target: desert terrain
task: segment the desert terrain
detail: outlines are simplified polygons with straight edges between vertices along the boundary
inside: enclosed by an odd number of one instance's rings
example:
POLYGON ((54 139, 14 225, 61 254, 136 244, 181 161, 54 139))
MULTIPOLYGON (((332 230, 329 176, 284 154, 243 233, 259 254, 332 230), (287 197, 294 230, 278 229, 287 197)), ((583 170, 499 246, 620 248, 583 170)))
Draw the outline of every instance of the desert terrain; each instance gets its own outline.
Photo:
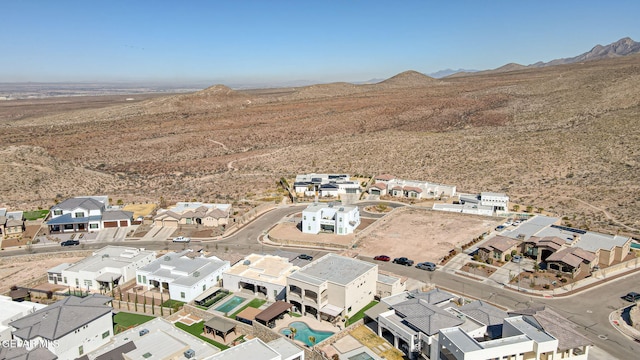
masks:
POLYGON ((83 98, 83 105, 70 105, 72 98, 56 98, 40 102, 0 101, 0 206, 25 210, 47 207, 70 196, 104 194, 127 203, 194 200, 231 203, 273 197, 278 178, 293 178, 297 173, 334 172, 366 175, 390 173, 402 178, 453 184, 462 192, 492 191, 507 192, 518 205, 540 208, 564 218, 567 225, 640 237, 640 221, 636 214, 640 197, 640 124, 640 56, 632 55, 620 58, 499 73, 436 79, 409 70, 378 84, 358 85, 339 83, 282 89, 235 91, 219 84, 195 93, 166 96, 152 96, 131 102, 114 99, 112 104, 105 98, 83 98))

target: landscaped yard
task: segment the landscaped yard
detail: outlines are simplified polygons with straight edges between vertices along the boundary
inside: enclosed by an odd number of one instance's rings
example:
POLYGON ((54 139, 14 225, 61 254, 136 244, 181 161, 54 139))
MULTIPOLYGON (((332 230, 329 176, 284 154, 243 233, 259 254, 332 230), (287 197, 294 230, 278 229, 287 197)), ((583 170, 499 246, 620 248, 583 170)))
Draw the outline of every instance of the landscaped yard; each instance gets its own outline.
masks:
POLYGON ((379 303, 377 302, 379 301, 373 301, 368 304, 365 307, 349 318, 346 325, 348 326, 356 322, 364 317, 364 315, 365 311, 379 303))
POLYGON ((483 264, 469 262, 464 265, 460 270, 470 274, 482 277, 488 277, 496 271, 494 267, 483 264))
POLYGON ((204 320, 197 323, 192 324, 190 326, 180 322, 175 322, 175 326, 197 337, 202 340, 207 342, 217 347, 222 350, 225 350, 229 348, 229 346, 220 343, 208 338, 201 335, 203 333, 204 325, 204 320))
POLYGON ((29 221, 38 219, 45 218, 49 212, 49 210, 36 210, 34 211, 27 211, 23 213, 24 219, 29 221))
POLYGON ((176 310, 183 306, 185 303, 180 301, 169 299, 162 303, 162 306, 165 307, 172 308, 172 309, 176 310))
POLYGON ((230 315, 228 317, 232 319, 235 319, 236 315, 248 307, 258 308, 263 305, 266 301, 267 300, 257 299, 253 299, 246 305, 242 307, 237 311, 230 315))
POLYGON ((124 312, 119 312, 113 317, 114 325, 114 335, 136 326, 142 324, 155 318, 156 317, 144 315, 124 312))

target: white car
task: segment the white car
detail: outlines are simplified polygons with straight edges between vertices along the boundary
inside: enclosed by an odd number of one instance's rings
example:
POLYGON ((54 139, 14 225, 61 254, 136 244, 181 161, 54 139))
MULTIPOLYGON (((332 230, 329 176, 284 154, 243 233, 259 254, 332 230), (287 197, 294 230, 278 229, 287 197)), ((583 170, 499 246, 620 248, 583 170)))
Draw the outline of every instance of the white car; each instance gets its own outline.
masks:
POLYGON ((180 236, 173 238, 173 242, 189 243, 190 242, 190 238, 188 237, 180 236))

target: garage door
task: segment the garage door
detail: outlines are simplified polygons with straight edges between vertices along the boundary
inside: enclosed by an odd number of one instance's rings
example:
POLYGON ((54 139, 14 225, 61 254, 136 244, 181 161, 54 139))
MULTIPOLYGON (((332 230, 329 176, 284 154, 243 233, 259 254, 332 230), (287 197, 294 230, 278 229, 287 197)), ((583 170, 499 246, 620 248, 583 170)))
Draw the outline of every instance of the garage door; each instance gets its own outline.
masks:
POLYGON ((104 222, 104 228, 109 228, 118 227, 118 222, 116 221, 108 221, 104 222))
POLYGON ((166 227, 178 227, 178 221, 174 220, 164 220, 164 221, 163 225, 166 227))
POLYGON ((128 221, 126 220, 121 220, 120 223, 120 227, 127 227, 128 225, 128 221))

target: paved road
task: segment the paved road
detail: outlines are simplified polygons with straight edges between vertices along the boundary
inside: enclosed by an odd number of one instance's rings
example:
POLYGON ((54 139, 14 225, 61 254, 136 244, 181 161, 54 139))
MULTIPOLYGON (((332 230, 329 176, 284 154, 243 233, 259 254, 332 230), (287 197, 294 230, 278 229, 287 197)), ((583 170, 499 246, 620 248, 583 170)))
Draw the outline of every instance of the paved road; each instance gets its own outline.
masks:
MULTIPOLYGON (((536 296, 528 295, 499 287, 489 286, 498 284, 487 284, 441 271, 430 272, 410 267, 389 263, 376 262, 381 269, 419 280, 426 283, 433 283, 450 290, 468 296, 492 302, 510 309, 521 309, 545 305, 572 321, 578 325, 578 331, 585 335, 598 347, 621 360, 638 358, 636 354, 640 354, 640 344, 632 341, 617 331, 609 322, 609 314, 613 311, 629 304, 620 297, 633 289, 640 290, 640 274, 636 273, 627 277, 592 288, 571 296, 552 298, 544 298, 536 296)), ((360 257, 361 259, 374 262, 370 257, 360 257)))
MULTIPOLYGON (((432 283, 458 293, 492 302, 510 309, 523 309, 528 307, 546 305, 577 324, 580 332, 584 334, 598 347, 619 359, 634 359, 640 352, 640 343, 635 343, 620 333, 609 324, 608 316, 612 311, 628 304, 619 297, 632 290, 640 291, 640 273, 584 291, 577 295, 559 298, 543 298, 516 292, 499 287, 497 282, 483 283, 441 271, 430 272, 414 268, 388 263, 377 262, 379 268, 428 283, 432 283)), ((258 239, 268 229, 286 216, 299 212, 308 205, 304 205, 276 208, 259 217, 230 237, 214 242, 220 245, 228 246, 241 253, 271 253, 285 248, 260 244, 258 239)), ((143 247, 155 250, 165 249, 178 250, 183 249, 184 244, 174 244, 169 241, 129 241, 120 241, 117 245, 143 247)), ((286 250, 310 254, 316 258, 326 253, 325 251, 304 249, 287 248, 286 250)), ((61 250, 59 246, 37 248, 36 252, 52 252, 61 250)), ((88 243, 83 246, 84 249, 94 249, 103 247, 105 243, 88 243)), ((4 250, 3 255, 25 254, 24 250, 4 250)), ((361 256, 362 260, 374 262, 371 258, 361 256)), ((369 202, 357 204, 366 206, 369 202)), ((592 360, 598 358, 591 355, 592 360)))

